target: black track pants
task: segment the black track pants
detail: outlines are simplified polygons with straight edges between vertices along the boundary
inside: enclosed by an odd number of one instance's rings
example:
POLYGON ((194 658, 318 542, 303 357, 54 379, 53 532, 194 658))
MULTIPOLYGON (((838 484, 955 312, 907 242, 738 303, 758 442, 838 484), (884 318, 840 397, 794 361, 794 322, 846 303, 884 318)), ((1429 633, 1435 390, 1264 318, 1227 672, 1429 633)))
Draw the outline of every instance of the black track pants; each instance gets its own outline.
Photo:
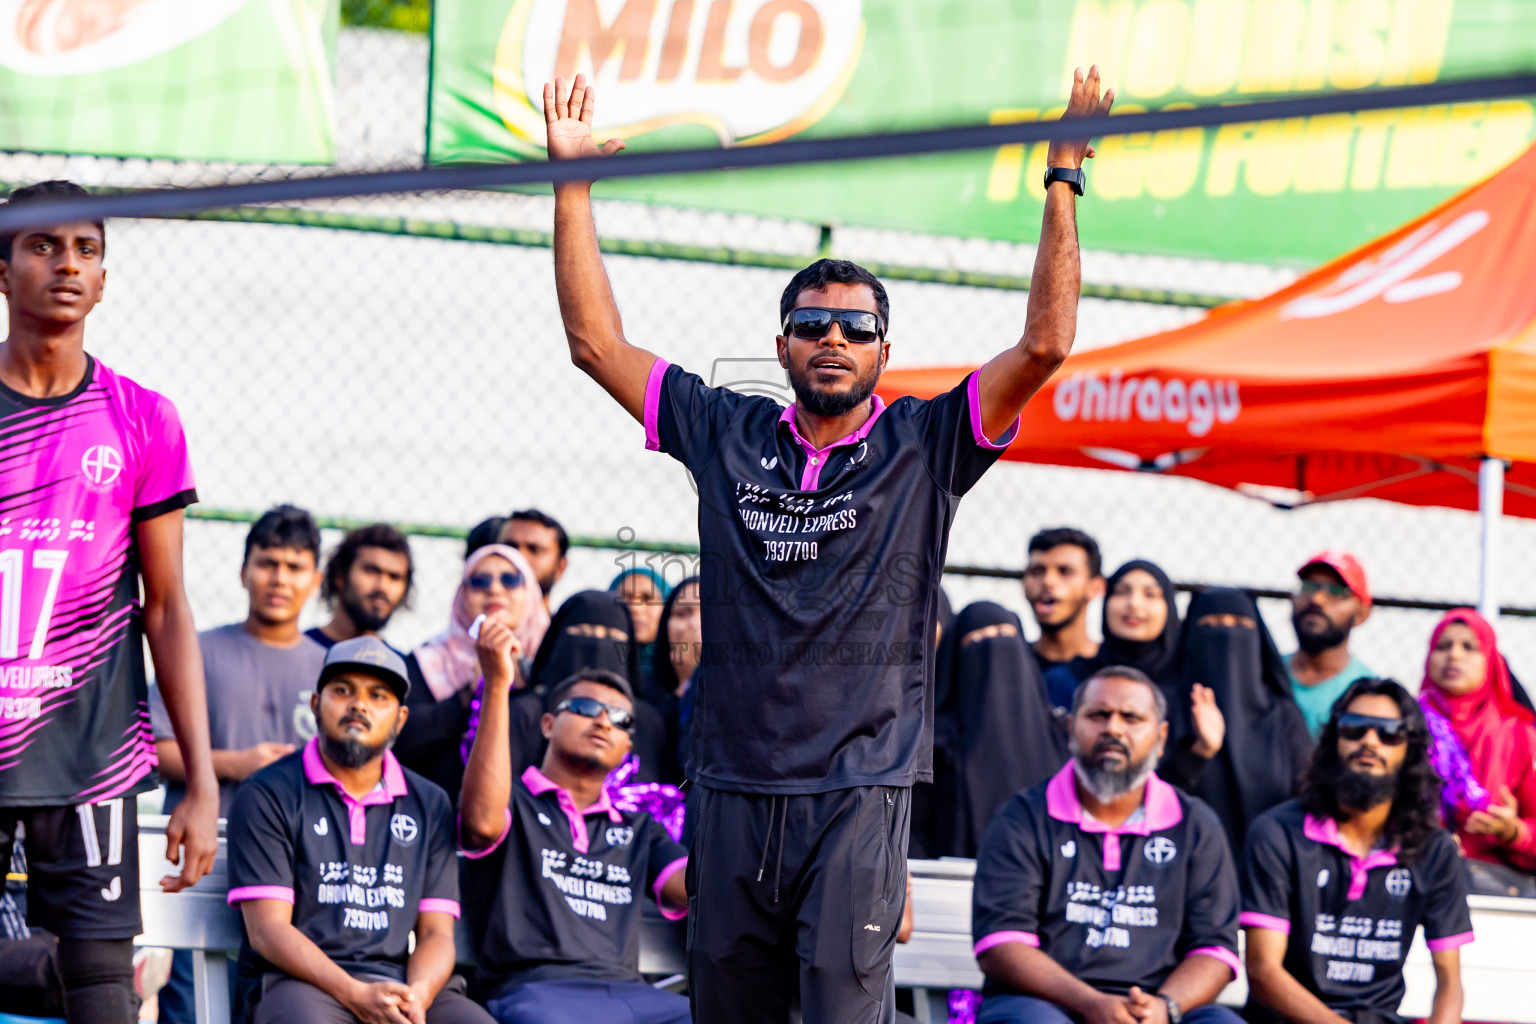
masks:
POLYGON ((771 796, 704 789, 699 796, 696 831, 688 865, 689 898, 688 955, 694 1024, 787 1024, 793 1007, 799 1006, 805 1024, 890 1024, 894 1018, 894 980, 890 962, 905 899, 906 853, 910 819, 910 789, 893 787, 865 787, 809 795, 771 796))

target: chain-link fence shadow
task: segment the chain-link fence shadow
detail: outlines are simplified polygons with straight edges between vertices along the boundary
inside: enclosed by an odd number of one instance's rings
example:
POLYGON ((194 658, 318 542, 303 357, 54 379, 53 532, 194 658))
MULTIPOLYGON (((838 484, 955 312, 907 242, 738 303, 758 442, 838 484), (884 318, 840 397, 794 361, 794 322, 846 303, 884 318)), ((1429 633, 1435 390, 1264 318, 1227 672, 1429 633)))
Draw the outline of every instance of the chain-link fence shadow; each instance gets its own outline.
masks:
MULTIPOLYGON (((88 350, 178 403, 190 440, 204 509, 248 516, 287 500, 334 519, 466 527, 486 516, 535 505, 562 520, 572 535, 614 546, 578 546, 557 596, 606 583, 625 562, 622 537, 687 546, 696 542, 694 494, 680 465, 644 449, 641 429, 570 363, 555 301, 548 237, 551 201, 535 194, 459 193, 342 200, 305 208, 302 215, 337 226, 296 226, 285 211, 265 211, 257 224, 214 219, 114 222, 110 228, 107 300, 91 320, 88 350)), ((717 361, 771 357, 778 296, 791 270, 822 251, 914 272, 891 275, 893 365, 977 364, 1017 339, 1024 321, 1032 246, 908 235, 604 201, 599 226, 616 244, 607 261, 630 339, 710 379, 717 361), (991 275, 989 287, 913 279, 953 271, 991 275)), ((1285 590, 1304 557, 1325 546, 1351 549, 1364 561, 1379 596, 1466 603, 1476 596, 1478 522, 1466 513, 1365 501, 1287 512, 1194 481, 1002 463, 964 501, 948 553, 953 566, 1020 568, 1028 535, 1046 525, 1077 524, 1099 537, 1110 565, 1135 556, 1157 559, 1176 579, 1285 590)), ((345 27, 337 41, 337 169, 418 166, 424 149, 427 43, 420 34, 345 27)), ((1159 288, 1208 296, 1258 296, 1290 280, 1291 270, 1090 252, 1083 259, 1090 297, 1159 288)), ((66 175, 91 185, 207 184, 330 170, 15 154, 0 157, 0 180, 19 182, 66 175)), ((195 519, 188 531, 189 588, 201 628, 244 615, 237 576, 244 524, 195 519)), ((444 627, 463 549, 459 539, 417 536, 418 597, 391 625, 391 639, 407 647, 444 627)), ((1077 346, 1106 345, 1181 325, 1205 315, 1199 303, 1084 298, 1077 346)), ((1371 666, 1415 684, 1435 612, 1380 608, 1358 635, 1358 651, 1371 666)), ((1507 604, 1535 605, 1536 524, 1507 521, 1503 573, 1507 604)), ((986 596, 1025 610, 1017 581, 953 574, 946 581, 956 606, 986 596)), ((1536 662, 1536 619, 1506 618, 1501 630, 1515 670, 1536 662)), ((1291 644, 1288 608, 1271 598, 1263 608, 1283 646, 1291 644)))

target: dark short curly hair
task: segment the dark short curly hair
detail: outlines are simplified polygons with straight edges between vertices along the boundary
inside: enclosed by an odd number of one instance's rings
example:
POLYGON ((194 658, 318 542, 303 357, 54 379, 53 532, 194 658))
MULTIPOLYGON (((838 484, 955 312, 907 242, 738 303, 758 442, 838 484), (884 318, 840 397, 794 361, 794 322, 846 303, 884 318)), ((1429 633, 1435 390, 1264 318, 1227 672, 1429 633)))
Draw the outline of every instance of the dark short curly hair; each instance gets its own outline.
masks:
POLYGON ((408 540, 404 534, 392 525, 384 523, 374 523, 348 532, 330 555, 326 563, 321 590, 322 600, 332 606, 345 589, 350 572, 362 548, 373 547, 403 555, 407 561, 405 594, 400 606, 408 607, 413 590, 414 580, 414 565, 408 540))
MULTIPOLYGON (((90 193, 76 183, 65 180, 56 179, 41 182, 15 189, 7 197, 4 206, 12 208, 29 205, 41 200, 54 199, 76 199, 89 197, 90 193)), ((13 243, 18 231, 0 232, 0 261, 11 262, 13 243)), ((106 237, 104 221, 97 219, 91 221, 101 233, 102 251, 103 258, 105 253, 106 237)))
POLYGON ((793 309, 801 292, 805 290, 823 290, 829 283, 862 284, 870 288, 875 298, 876 310, 883 325, 888 331, 890 319, 890 303, 884 286, 874 274, 858 264, 845 260, 824 258, 818 260, 795 274, 781 295, 779 323, 782 325, 793 309))
POLYGON ((1305 810, 1314 816, 1338 819, 1345 815, 1338 803, 1334 786, 1343 767, 1338 750, 1339 719, 1357 697, 1382 695, 1394 701, 1407 728, 1407 749, 1397 777, 1398 784, 1383 836, 1385 844, 1398 847, 1402 861, 1411 862, 1441 829, 1440 808, 1442 781, 1429 761, 1429 732, 1421 707, 1402 685, 1388 678, 1368 678, 1355 681, 1335 703, 1302 777, 1300 798, 1305 810))

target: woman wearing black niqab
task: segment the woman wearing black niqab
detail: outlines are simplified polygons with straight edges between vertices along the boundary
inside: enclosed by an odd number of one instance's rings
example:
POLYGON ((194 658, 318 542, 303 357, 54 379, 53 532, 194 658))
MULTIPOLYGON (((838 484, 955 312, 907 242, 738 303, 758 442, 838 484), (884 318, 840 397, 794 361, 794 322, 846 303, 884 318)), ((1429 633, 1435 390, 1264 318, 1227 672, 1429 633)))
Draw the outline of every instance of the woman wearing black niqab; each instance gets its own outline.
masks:
POLYGON ((1226 829, 1234 855, 1239 855, 1249 826, 1256 817, 1292 796, 1312 746, 1301 711, 1289 694, 1289 682, 1282 657, 1251 596, 1236 589, 1214 588, 1198 593, 1189 604, 1181 645, 1181 665, 1176 681, 1163 686, 1169 705, 1170 732, 1167 752, 1158 770, 1161 777, 1206 801, 1216 812, 1226 829), (1199 742, 1191 695, 1197 685, 1210 688, 1226 730, 1218 751, 1208 759, 1193 751, 1199 742))
POLYGON ((933 793, 933 821, 926 837, 929 856, 975 857, 982 834, 998 809, 1017 791, 1035 786, 1056 773, 1068 758, 1064 731, 1056 726, 1036 661, 1029 652, 1018 616, 997 604, 983 601, 965 607, 945 632, 938 651, 935 785, 933 793))
POLYGON ((1166 573, 1154 562, 1138 559, 1123 564, 1107 581, 1101 624, 1103 641, 1095 657, 1078 659, 1050 670, 1045 676, 1049 698, 1056 708, 1069 708, 1076 686, 1103 667, 1114 666, 1134 667, 1160 683, 1177 670, 1180 630, 1174 585, 1166 573), (1160 617, 1162 626, 1153 632, 1160 617))

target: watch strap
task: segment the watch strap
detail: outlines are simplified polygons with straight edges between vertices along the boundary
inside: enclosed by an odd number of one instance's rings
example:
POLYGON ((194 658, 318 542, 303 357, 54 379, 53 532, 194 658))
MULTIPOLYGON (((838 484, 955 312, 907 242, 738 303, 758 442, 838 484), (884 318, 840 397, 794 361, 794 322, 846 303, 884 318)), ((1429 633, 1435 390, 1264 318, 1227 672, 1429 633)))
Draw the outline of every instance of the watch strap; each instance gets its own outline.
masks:
POLYGON ((1167 1007, 1170 1024, 1181 1024, 1183 1013, 1182 1009, 1176 1000, 1166 994, 1158 993, 1157 996, 1164 1001, 1167 1007))
POLYGON ((1085 173, 1081 168, 1055 167, 1049 167, 1046 172, 1044 182, 1046 190, 1054 181, 1063 181, 1068 183, 1076 195, 1083 196, 1087 179, 1085 173))

